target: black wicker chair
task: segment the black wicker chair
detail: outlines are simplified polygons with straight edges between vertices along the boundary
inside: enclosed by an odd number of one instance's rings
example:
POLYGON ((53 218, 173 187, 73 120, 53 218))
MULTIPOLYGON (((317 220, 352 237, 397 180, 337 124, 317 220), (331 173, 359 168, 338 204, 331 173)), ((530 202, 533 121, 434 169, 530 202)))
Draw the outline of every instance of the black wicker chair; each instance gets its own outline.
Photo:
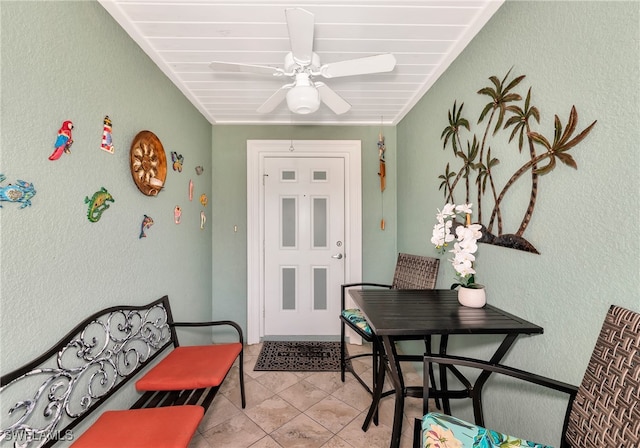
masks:
MULTIPOLYGON (((579 387, 502 365, 453 356, 424 356, 424 362, 469 367, 504 375, 566 393, 569 397, 560 448, 569 448, 640 447, 640 313, 616 306, 611 306, 607 314, 583 379, 579 387)), ((473 447, 479 446, 540 447, 545 446, 486 429, 443 414, 426 412, 429 395, 429 376, 425 372, 423 405, 425 414, 422 420, 416 418, 414 430, 414 448, 425 446, 445 431, 450 430, 448 436, 452 446, 473 447), (450 438, 458 439, 458 443, 450 438)), ((476 420, 482 403, 480 392, 472 386, 471 392, 476 420)))
MULTIPOLYGON (((377 339, 359 309, 346 309, 345 304, 347 289, 354 287, 375 287, 395 289, 434 289, 436 282, 440 260, 436 258, 400 253, 398 257, 394 275, 391 285, 375 283, 354 283, 341 285, 341 294, 341 380, 345 382, 345 373, 348 369, 360 383, 369 393, 373 394, 372 390, 362 378, 357 374, 349 361, 358 358, 366 356, 372 356, 373 376, 373 385, 375 385, 380 351, 377 339), (345 337, 346 326, 350 328, 366 341, 372 343, 372 352, 362 353, 351 356, 347 352, 345 337)), ((425 351, 430 353, 431 342, 430 338, 425 338, 425 351)), ((430 373, 433 381, 433 371, 430 367, 430 373)))

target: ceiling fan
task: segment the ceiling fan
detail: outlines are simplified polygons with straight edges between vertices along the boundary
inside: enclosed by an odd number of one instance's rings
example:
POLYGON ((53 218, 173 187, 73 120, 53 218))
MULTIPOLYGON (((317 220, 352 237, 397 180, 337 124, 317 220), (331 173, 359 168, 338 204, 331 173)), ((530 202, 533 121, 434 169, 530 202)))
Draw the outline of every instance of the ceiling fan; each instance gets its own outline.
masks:
POLYGON ((350 110, 351 105, 323 82, 313 81, 315 77, 332 78, 393 71, 396 63, 395 57, 391 54, 384 54, 321 65, 318 55, 313 50, 314 28, 314 14, 301 8, 286 8, 285 13, 289 35, 291 50, 285 57, 283 69, 277 67, 213 61, 209 66, 216 72, 238 72, 262 74, 280 77, 290 77, 293 81, 282 86, 256 110, 260 113, 272 112, 286 97, 287 105, 291 111, 298 114, 309 114, 318 110, 322 101, 336 114, 342 114, 350 110))

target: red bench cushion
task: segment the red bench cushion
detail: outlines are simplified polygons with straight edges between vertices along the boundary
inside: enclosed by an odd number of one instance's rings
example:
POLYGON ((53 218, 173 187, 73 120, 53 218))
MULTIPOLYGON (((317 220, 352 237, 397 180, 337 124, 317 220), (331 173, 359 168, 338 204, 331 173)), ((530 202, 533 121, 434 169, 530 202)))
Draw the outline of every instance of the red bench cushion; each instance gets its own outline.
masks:
POLYGON ((138 391, 158 391, 187 390, 219 386, 223 380, 241 351, 243 346, 239 343, 194 346, 178 347, 172 351, 135 384, 138 391))
POLYGON ((113 411, 105 411, 89 429, 80 436, 71 446, 75 448, 111 448, 116 447, 123 448, 127 447, 136 448, 175 448, 188 446, 204 414, 204 409, 200 406, 185 405, 168 407, 113 411))

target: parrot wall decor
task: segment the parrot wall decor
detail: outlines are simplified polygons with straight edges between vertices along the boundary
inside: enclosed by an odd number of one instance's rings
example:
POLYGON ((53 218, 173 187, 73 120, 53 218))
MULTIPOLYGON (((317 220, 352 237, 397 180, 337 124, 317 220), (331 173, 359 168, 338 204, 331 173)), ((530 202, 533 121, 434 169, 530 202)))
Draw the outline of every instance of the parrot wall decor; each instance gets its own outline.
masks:
POLYGON ((61 127, 58 131, 57 138, 54 145, 54 149, 53 153, 49 156, 49 160, 58 160, 64 152, 67 153, 71 153, 70 148, 73 142, 71 130, 75 127, 72 122, 67 120, 68 121, 64 121, 61 127))

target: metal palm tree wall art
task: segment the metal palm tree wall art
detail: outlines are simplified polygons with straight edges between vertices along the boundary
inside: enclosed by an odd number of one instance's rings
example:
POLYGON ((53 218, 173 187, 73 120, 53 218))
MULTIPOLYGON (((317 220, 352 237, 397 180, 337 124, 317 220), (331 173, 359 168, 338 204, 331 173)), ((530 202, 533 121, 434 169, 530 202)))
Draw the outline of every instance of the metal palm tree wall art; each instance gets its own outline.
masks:
POLYGON ((510 69, 502 80, 494 76, 490 76, 491 85, 480 89, 477 94, 489 96, 489 101, 480 114, 477 125, 485 124, 482 136, 472 133, 470 123, 462 114, 464 102, 458 108, 456 100, 448 114, 449 125, 442 131, 443 150, 450 146, 454 155, 462 164, 456 173, 448 162, 444 173, 438 177, 442 180, 439 189, 444 191, 446 202, 458 203, 454 196, 457 187, 463 186, 466 202, 476 203, 473 209, 477 210, 476 222, 482 225, 483 237, 478 241, 486 243, 536 253, 540 253, 523 235, 531 219, 537 199, 539 179, 554 170, 558 161, 577 170, 577 163, 569 151, 584 139, 595 125, 596 121, 574 136, 578 122, 578 115, 574 105, 571 110, 564 128, 559 116, 555 115, 553 139, 549 139, 533 129, 532 124, 540 122, 540 111, 531 103, 531 87, 524 98, 513 90, 525 79, 524 74, 509 80, 510 69), (528 150, 528 158, 502 186, 497 185, 499 177, 495 175, 500 161, 492 152, 490 142, 495 139, 494 153, 498 143, 498 132, 511 130, 507 143, 516 145, 521 155, 524 147, 528 150), (513 233, 505 233, 502 208, 507 194, 516 182, 527 178, 527 171, 531 188, 528 205, 518 229, 513 233), (472 197, 472 181, 475 189, 476 197, 472 197), (484 209, 493 206, 489 213, 484 213, 484 209), (493 202, 484 201, 488 195, 493 202), (463 146, 463 138, 467 140, 463 146))

